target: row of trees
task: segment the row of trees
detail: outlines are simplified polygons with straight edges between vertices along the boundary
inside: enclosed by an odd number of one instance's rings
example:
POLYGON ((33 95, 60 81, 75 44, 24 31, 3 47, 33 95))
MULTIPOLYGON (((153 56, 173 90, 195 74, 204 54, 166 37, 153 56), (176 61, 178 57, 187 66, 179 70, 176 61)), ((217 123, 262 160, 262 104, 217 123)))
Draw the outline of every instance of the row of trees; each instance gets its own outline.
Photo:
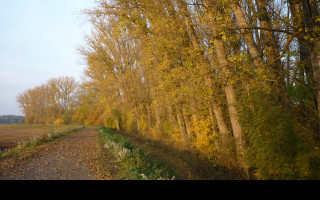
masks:
POLYGON ((98 0, 96 7, 85 11, 94 28, 91 36, 86 37, 87 45, 80 49, 88 65, 85 84, 87 89, 87 117, 92 121, 138 133, 146 136, 181 144, 183 148, 197 151, 204 157, 215 163, 231 167, 241 168, 245 176, 253 175, 258 178, 307 178, 319 176, 319 142, 320 91, 319 22, 319 3, 314 0, 240 0, 130 0, 98 0))
POLYGON ((68 123, 72 122, 73 113, 74 113, 77 107, 77 98, 78 84, 73 77, 61 77, 49 80, 46 84, 42 84, 41 86, 37 86, 22 93, 17 96, 17 101, 22 109, 25 115, 25 124, 57 124, 68 123))
POLYGON ((254 177, 260 179, 303 179, 320 178, 320 152, 319 148, 320 114, 320 59, 319 42, 320 26, 319 3, 315 0, 132 0, 96 0, 96 7, 83 11, 93 26, 92 34, 86 37, 87 44, 79 49, 86 62, 85 78, 77 92, 77 103, 71 107, 56 106, 57 100, 43 97, 37 91, 52 91, 46 87, 39 87, 19 96, 19 101, 27 114, 26 121, 44 123, 48 119, 52 121, 67 113, 73 113, 72 121, 88 124, 103 124, 111 128, 120 129, 163 141, 197 153, 214 164, 240 170, 244 177, 254 177), (40 111, 47 100, 46 109, 40 111), (32 113, 42 113, 37 117, 32 113))

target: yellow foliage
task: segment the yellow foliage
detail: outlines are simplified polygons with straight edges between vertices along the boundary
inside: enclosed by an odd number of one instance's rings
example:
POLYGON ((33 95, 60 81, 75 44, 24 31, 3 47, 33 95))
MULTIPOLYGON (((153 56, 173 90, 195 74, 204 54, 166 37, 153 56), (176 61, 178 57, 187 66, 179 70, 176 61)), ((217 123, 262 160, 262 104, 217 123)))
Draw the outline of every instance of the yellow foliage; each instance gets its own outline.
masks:
POLYGON ((62 119, 58 119, 54 121, 55 126, 56 125, 60 125, 65 123, 64 122, 62 119))
POLYGON ((182 140, 180 132, 181 131, 177 128, 175 128, 173 132, 171 134, 171 140, 175 143, 180 145, 181 143, 182 145, 182 140))
POLYGON ((133 108, 132 110, 127 110, 125 113, 125 117, 124 115, 125 121, 125 129, 129 132, 134 132, 136 128, 135 125, 136 121, 135 116, 133 108))
POLYGON ((115 120, 111 118, 106 118, 104 121, 104 126, 105 126, 111 129, 116 129, 117 128, 115 120))
POLYGON ((203 158, 213 159, 216 151, 214 144, 215 142, 215 137, 213 133, 209 119, 201 119, 198 121, 193 121, 192 124, 192 131, 198 136, 194 139, 193 146, 200 152, 200 156, 203 158))
POLYGON ((142 115, 144 116, 141 116, 139 121, 138 124, 138 129, 141 133, 143 135, 147 135, 148 128, 148 124, 146 116, 142 115))
POLYGON ((94 124, 94 122, 92 121, 86 120, 85 122, 85 126, 89 126, 94 124))
POLYGON ((150 133, 153 138, 156 138, 157 134, 157 128, 158 127, 154 126, 150 128, 150 133))

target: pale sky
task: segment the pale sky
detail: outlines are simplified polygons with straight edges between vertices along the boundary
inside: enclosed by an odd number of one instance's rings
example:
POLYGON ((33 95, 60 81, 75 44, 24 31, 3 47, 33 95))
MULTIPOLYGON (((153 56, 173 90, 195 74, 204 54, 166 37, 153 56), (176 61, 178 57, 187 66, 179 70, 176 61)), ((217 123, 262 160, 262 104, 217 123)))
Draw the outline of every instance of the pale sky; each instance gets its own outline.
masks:
POLYGON ((0 115, 23 115, 16 101, 16 96, 20 93, 30 88, 46 83, 49 79, 64 76, 72 76, 79 80, 85 67, 82 63, 82 58, 76 50, 80 45, 84 43, 84 37, 85 33, 90 33, 90 25, 86 22, 86 18, 78 13, 83 9, 94 6, 93 0, 0 0, 0 115))

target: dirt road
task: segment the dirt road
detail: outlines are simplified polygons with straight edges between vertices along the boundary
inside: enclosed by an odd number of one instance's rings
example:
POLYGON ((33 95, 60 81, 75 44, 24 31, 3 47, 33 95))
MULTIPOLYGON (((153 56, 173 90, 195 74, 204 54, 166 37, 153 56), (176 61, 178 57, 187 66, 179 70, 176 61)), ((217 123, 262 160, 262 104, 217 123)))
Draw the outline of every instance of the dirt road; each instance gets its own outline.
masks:
POLYGON ((101 164, 103 157, 99 148, 98 140, 98 136, 95 128, 90 128, 90 127, 52 142, 41 145, 27 152, 24 152, 12 158, 0 160, 0 180, 112 180, 114 175, 106 173, 102 173, 103 169, 101 164))

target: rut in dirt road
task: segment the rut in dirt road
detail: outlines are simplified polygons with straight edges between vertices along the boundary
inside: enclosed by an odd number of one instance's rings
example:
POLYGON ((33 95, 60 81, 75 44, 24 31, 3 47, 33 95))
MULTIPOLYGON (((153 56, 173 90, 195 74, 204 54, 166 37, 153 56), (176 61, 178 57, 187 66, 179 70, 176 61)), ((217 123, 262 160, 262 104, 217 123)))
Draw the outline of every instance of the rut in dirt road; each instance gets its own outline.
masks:
POLYGON ((29 152, 22 153, 15 157, 3 160, 0 160, 0 180, 109 180, 112 178, 107 175, 101 175, 101 155, 98 142, 98 136, 95 128, 90 127, 77 132, 58 140, 37 147, 29 152))

